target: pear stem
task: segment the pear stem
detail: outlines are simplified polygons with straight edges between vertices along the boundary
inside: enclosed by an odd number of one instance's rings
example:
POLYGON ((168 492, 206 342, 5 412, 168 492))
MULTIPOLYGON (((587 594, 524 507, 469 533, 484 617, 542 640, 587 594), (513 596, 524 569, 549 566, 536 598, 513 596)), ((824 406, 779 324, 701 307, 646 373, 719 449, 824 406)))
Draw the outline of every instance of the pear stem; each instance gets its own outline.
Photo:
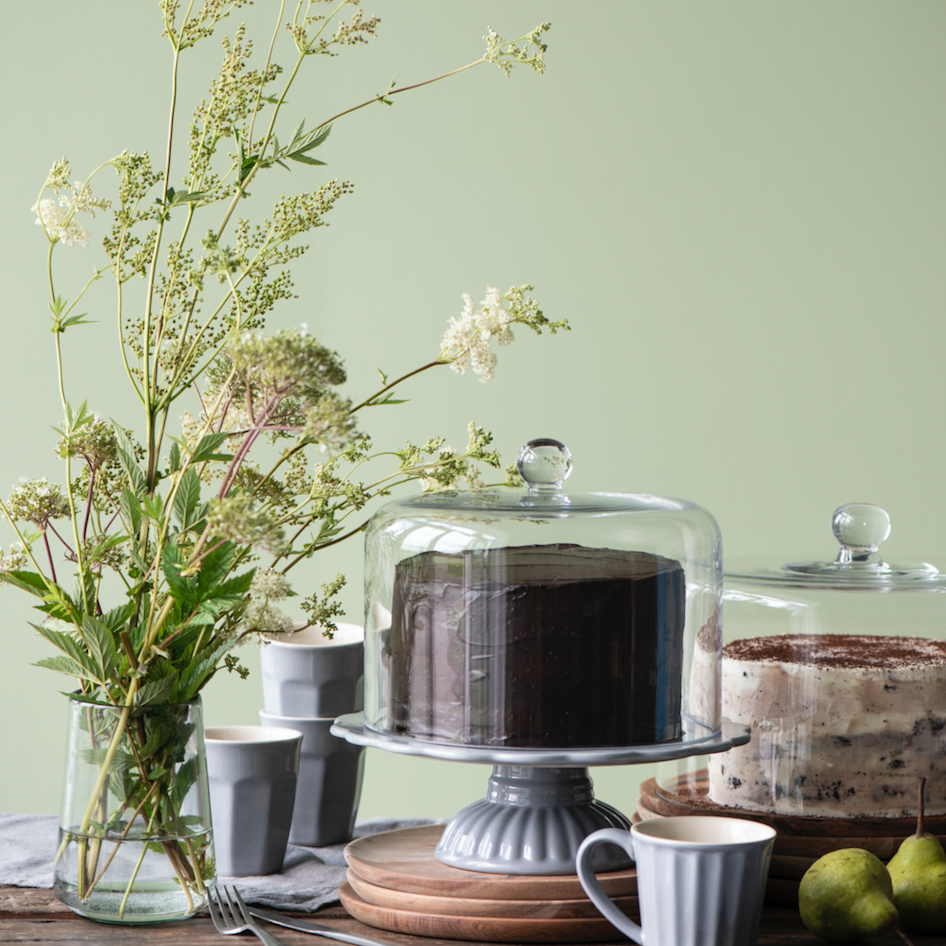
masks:
POLYGON ((922 838, 924 834, 924 799, 925 777, 919 777, 917 787, 917 823, 916 838, 922 838))
POLYGON ((894 926, 894 929, 905 942, 909 946, 914 946, 912 940, 901 930, 899 926, 894 926))

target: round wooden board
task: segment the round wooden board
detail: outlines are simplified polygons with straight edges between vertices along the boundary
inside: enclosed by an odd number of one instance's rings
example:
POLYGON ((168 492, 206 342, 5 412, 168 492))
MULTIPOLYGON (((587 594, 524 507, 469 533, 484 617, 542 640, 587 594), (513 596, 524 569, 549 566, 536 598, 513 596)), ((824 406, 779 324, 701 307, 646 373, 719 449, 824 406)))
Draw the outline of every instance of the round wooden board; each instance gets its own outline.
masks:
MULTIPOLYGON (((774 827, 780 836, 820 837, 845 839, 858 838, 897 838, 897 844, 916 830, 916 817, 861 817, 845 818, 783 815, 719 805, 708 798, 708 775, 705 769, 690 775, 681 777, 670 787, 659 786, 654 778, 646 780, 640 787, 641 796, 649 810, 665 816, 694 814, 721 815, 758 821, 774 827)), ((926 830, 942 837, 946 836, 946 816, 940 815, 925 818, 926 830)))
MULTIPOLYGON (((553 900, 508 900, 443 897, 403 892, 368 883, 349 867, 346 880, 356 894, 367 903, 377 907, 407 910, 424 914, 537 919, 601 918, 601 914, 589 899, 553 900)), ((634 896, 614 897, 613 903, 627 915, 636 915, 638 910, 638 898, 634 896)))
MULTIPOLYGON (((468 871, 446 865, 435 859, 434 850, 444 829, 444 825, 427 825, 373 834, 350 842, 344 850, 348 865, 360 878, 374 885, 402 892, 443 897, 503 900, 568 900, 585 899, 585 895, 576 875, 518 875, 468 871)), ((596 875, 604 891, 611 897, 631 896, 637 893, 636 870, 631 868, 596 875)))
POLYGON ((604 942, 625 938, 604 918, 539 919, 429 914, 409 910, 378 906, 367 902, 355 893, 347 881, 340 886, 338 892, 342 905, 358 921, 374 927, 393 932, 439 938, 494 942, 541 943, 604 942))

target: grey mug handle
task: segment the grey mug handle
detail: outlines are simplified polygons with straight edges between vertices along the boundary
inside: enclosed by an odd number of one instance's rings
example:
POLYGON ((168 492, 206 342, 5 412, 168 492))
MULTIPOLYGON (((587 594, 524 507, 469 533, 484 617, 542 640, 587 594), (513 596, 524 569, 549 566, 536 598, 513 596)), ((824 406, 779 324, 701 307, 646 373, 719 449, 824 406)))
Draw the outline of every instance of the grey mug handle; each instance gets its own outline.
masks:
POLYGON ((576 857, 577 874, 585 892, 604 917, 616 928, 637 943, 643 943, 643 930, 616 907, 600 886, 591 866, 591 858, 594 850, 599 844, 606 843, 616 844, 634 858, 633 837, 629 831, 613 828, 606 828, 594 832, 585 838, 578 849, 576 857))

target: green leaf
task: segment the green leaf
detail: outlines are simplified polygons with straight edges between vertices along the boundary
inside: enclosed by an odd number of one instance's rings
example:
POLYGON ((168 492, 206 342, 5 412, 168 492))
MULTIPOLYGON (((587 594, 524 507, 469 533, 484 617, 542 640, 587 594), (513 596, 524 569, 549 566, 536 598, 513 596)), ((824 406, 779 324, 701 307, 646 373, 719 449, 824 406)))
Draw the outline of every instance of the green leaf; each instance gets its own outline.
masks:
POLYGON ((232 459, 232 455, 217 454, 216 452, 221 445, 227 441, 229 435, 225 432, 218 432, 204 435, 192 454, 191 457, 193 463, 199 463, 208 460, 228 460, 232 459))
POLYGON ((82 611, 90 614, 96 607, 96 584, 94 575, 88 569, 83 572, 78 572, 74 575, 73 596, 75 603, 82 606, 82 611))
POLYGON ((175 542, 169 540, 162 554, 162 569, 172 597, 183 602, 191 602, 196 600, 197 584, 193 579, 180 576, 180 570, 186 563, 182 554, 175 542))
POLYGON ((162 522, 164 518, 164 510, 163 499, 161 495, 156 493, 152 496, 142 496, 142 509, 144 513, 149 518, 158 523, 162 522))
POLYGON ((43 659, 34 663, 34 666, 50 669, 63 674, 87 680, 98 685, 102 682, 98 680, 87 671, 82 665, 71 659, 66 657, 52 657, 43 659))
POLYGON ((285 156, 291 160, 310 165, 326 165, 326 162, 315 159, 301 153, 290 153, 285 156))
POLYGON ((74 661, 88 670, 86 660, 87 656, 78 643, 70 634, 56 630, 45 625, 30 622, 31 626, 44 638, 66 654, 74 661))
POLYGON ((137 497, 142 497, 146 491, 146 478, 134 460, 134 449, 123 428, 112 419, 112 424, 116 438, 118 459, 127 478, 130 486, 137 497))
POLYGON ((134 705, 140 707, 157 703, 169 702, 174 693, 178 678, 176 673, 161 679, 149 681, 142 685, 135 694, 134 705))
POLYGON ((140 533, 142 516, 141 506, 135 493, 125 487, 120 495, 119 504, 119 509, 122 521, 129 535, 137 537, 140 533))
POLYGON ((173 516, 179 524, 182 532, 186 532, 190 528, 200 519, 197 513, 200 497, 200 482, 197 472, 192 468, 188 468, 182 475, 173 503, 173 516))
POLYGON ((408 403, 410 399, 395 399, 392 394, 389 394, 383 398, 374 400, 369 402, 364 406, 368 407, 390 405, 408 403))
POLYGON ((177 472, 181 466, 181 458, 179 445, 176 441, 173 442, 169 452, 168 465, 168 472, 171 473, 177 472))
POLYGON ((24 590, 46 600, 49 589, 45 578, 38 573, 22 571, 11 571, 7 572, 0 572, 0 580, 24 590))
POLYGON ((206 196, 206 192, 201 191, 195 192, 173 192, 173 188, 169 188, 168 193, 168 205, 173 206, 184 203, 198 201, 206 196))
POLYGON ((191 662, 181 675, 181 687, 179 697, 183 703, 194 698, 207 681, 216 671, 219 661, 231 650, 235 643, 231 641, 223 644, 210 651, 204 650, 191 662))
POLYGON ((105 681, 110 677, 118 662, 118 654, 112 630, 92 615, 85 615, 78 632, 88 649, 90 658, 94 663, 96 670, 100 672, 99 680, 105 681))

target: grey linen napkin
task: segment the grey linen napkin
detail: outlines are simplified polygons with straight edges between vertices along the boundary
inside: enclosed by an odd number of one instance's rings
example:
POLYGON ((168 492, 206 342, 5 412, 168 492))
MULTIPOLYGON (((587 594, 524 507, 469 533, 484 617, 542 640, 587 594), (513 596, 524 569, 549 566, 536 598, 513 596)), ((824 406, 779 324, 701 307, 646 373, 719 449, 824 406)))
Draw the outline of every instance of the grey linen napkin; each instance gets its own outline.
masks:
MULTIPOLYGON (((289 845, 281 873, 256 877, 218 878, 219 882, 236 885, 247 902, 290 911, 310 912, 337 900, 337 888, 345 878, 344 843, 320 848, 289 845)), ((0 814, 0 884, 25 887, 51 888, 58 840, 58 816, 52 815, 0 814)), ((415 818, 405 819, 376 818, 358 822, 355 827, 355 838, 384 831, 433 823, 430 819, 415 818)))

